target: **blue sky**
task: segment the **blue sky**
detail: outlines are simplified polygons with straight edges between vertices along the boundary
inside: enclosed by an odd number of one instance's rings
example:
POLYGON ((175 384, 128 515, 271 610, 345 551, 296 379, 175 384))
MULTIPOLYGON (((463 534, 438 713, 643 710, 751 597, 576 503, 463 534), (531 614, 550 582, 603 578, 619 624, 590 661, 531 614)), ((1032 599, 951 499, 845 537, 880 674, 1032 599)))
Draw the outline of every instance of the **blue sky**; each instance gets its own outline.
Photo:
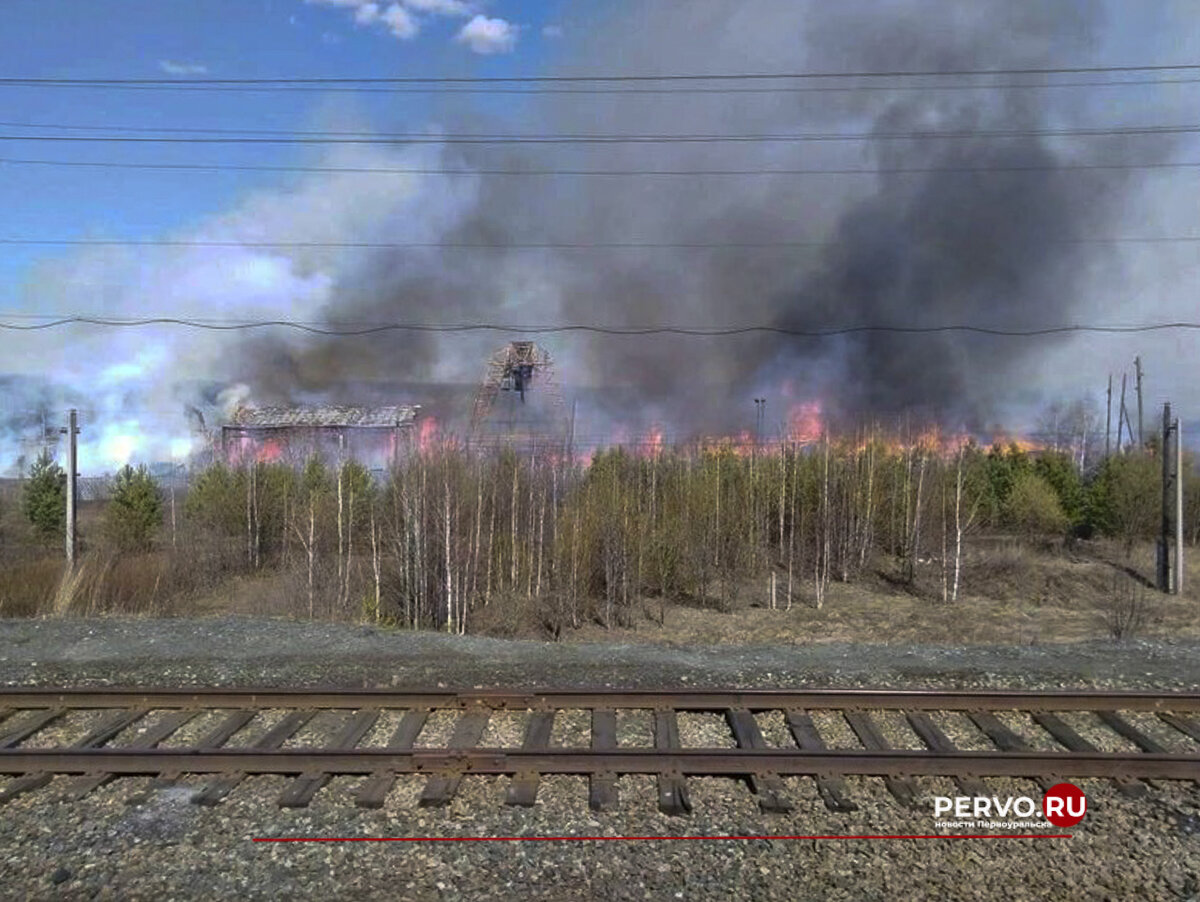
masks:
MULTIPOLYGON (((83 2, 76 0, 7 0, 0 38, 0 76, 40 78, 216 78, 530 74, 550 66, 572 37, 559 0, 537 3, 494 0, 225 0, 83 2)), ((352 239, 395 208, 404 210, 412 186, 386 177, 314 177, 296 173, 154 171, 0 164, 0 236, 27 239, 212 237, 237 239, 245 228, 302 240, 352 239), (219 225, 235 218, 234 233, 219 225), (306 224, 289 232, 297 217, 306 224)), ((196 251, 182 254, 44 246, 0 247, 0 312, 16 315, 50 312, 111 314, 249 312, 272 317, 315 311, 329 296, 327 274, 295 271, 279 255, 196 251)), ((423 131, 452 110, 460 121, 475 113, 514 122, 522 116, 520 100, 472 95, 447 99, 420 93, 159 91, 0 86, 0 135, 86 135, 88 127, 423 131)), ((161 374, 199 375, 205 364, 179 365, 192 352, 206 359, 222 354, 209 335, 148 330, 74 330, 4 336, 6 370, 32 380, 4 413, 20 420, 37 402, 39 381, 50 376, 88 408, 93 421, 80 448, 83 470, 114 465, 132 456, 166 457, 189 445, 178 392, 161 374)), ((337 152, 293 146, 144 146, 7 141, 0 144, 0 157, 35 160, 208 163, 279 166, 327 163, 337 152)), ((454 190, 439 182, 418 191, 421 206, 454 208, 454 190)), ((352 161, 373 167, 404 160, 383 149, 352 161)), ((0 440, 1 470, 16 450, 0 440)), ((52 407, 74 402, 57 395, 52 407)))
MULTIPOLYGON (((560 2, 407 0, 408 6, 352 0, 220 0, 89 2, 74 0, 7 0, 0 46, 3 76, 78 78, 323 77, 402 75, 503 75, 536 73, 553 60, 571 31, 560 2), (415 35, 398 37, 388 24, 388 8, 399 8, 415 35), (474 42, 459 36, 479 16, 474 42)), ((422 94, 191 92, 11 87, 0 89, 0 134, 68 134, 72 131, 16 127, 6 124, 212 128, 311 129, 334 119, 396 130, 425 128, 436 115, 436 97, 422 94)), ((227 208, 248 190, 288 178, 255 172, 180 173, 0 165, 0 206, 5 212, 4 234, 22 238, 151 237, 227 208)), ((175 161, 275 165, 304 162, 306 150, 293 147, 138 147, 15 141, 0 145, 0 157, 64 160, 175 161)), ((64 253, 53 248, 0 247, 0 306, 9 300, 33 262, 64 253)), ((477 96, 469 101, 492 115, 520 109, 510 101, 501 108, 477 96)))

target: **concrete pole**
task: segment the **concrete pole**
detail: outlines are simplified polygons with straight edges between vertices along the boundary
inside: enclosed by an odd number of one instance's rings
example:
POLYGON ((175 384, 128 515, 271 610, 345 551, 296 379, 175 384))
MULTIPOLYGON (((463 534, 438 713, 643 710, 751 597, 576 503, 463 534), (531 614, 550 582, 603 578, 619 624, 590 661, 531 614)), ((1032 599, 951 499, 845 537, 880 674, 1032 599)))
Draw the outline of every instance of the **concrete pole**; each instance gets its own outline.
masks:
POLYGON ((574 463, 575 439, 576 420, 577 408, 577 398, 573 398, 572 401, 568 435, 567 452, 567 459, 569 463, 574 463))
POLYGON ((1161 453, 1162 463, 1162 490, 1161 533, 1158 541, 1156 566, 1158 590, 1169 594, 1171 588, 1170 569, 1170 552, 1169 543, 1170 529, 1169 516, 1171 507, 1170 476, 1171 471, 1170 462, 1171 453, 1170 442, 1170 403, 1165 403, 1163 412, 1161 453))
POLYGON ((73 570, 76 548, 77 510, 77 432, 77 409, 69 409, 67 432, 68 437, 67 448, 66 525, 65 546, 68 569, 73 570))
POLYGON ((1143 426, 1143 413, 1142 372, 1140 356, 1135 357, 1136 385, 1138 409, 1138 442, 1139 448, 1144 447, 1143 426))
POLYGON ((170 490, 170 503, 171 525, 172 549, 175 550, 177 546, 176 513, 176 480, 179 470, 179 466, 172 455, 172 464, 170 490))
POLYGON ((1181 423, 1177 417, 1174 424, 1175 436, 1174 463, 1175 498, 1175 547, 1173 593, 1178 595, 1183 593, 1184 572, 1183 559, 1183 486, 1182 431, 1181 423))
POLYGON ((1105 458, 1111 455, 1111 422, 1112 400, 1112 376, 1110 372, 1108 379, 1107 398, 1106 433, 1105 458))
POLYGON ((1107 457, 1112 453, 1112 373, 1109 373, 1109 413, 1105 416, 1104 423, 1104 456, 1107 457))
MULTIPOLYGON (((1127 429, 1129 426, 1128 417, 1125 400, 1126 396, 1126 388, 1127 374, 1123 372, 1122 379, 1121 394, 1118 421, 1118 453, 1123 453, 1122 436, 1122 423, 1127 429)), ((1129 429, 1130 442, 1132 440, 1132 430, 1129 429)))

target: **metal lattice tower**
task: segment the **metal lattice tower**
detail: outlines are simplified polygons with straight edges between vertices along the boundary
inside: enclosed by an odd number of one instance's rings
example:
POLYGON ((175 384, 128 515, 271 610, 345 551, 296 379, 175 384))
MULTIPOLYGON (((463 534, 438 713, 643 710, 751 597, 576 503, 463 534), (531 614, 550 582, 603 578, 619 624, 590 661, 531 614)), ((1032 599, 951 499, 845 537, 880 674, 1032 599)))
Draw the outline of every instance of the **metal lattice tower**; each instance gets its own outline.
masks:
POLYGON ((563 445, 569 438, 570 422, 551 356, 548 351, 531 341, 513 341, 495 352, 488 361, 482 383, 475 397, 471 425, 471 437, 474 444, 520 441, 543 446, 563 445), (502 392, 510 392, 513 398, 510 421, 506 424, 498 424, 495 407, 502 392))

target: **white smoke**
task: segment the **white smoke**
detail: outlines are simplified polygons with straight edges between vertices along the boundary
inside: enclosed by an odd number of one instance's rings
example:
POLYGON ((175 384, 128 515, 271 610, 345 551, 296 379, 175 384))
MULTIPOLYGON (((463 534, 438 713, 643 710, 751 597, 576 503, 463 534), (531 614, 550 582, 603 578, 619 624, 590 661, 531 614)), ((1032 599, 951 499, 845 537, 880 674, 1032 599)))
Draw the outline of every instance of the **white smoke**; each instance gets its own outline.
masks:
MULTIPOLYGON (((35 332, 0 333, 7 388, 7 432, 0 431, 0 450, 10 468, 46 407, 52 418, 62 418, 68 405, 81 408, 80 468, 84 472, 104 472, 127 462, 178 459, 196 448, 188 406, 207 407, 215 420, 228 414, 234 355, 246 352, 245 333, 207 331, 166 325, 134 328, 70 326, 35 332)), ((188 247, 99 247, 80 250, 40 264, 23 290, 17 314, 89 314, 118 319, 167 317, 205 320, 224 325, 253 320, 319 321, 336 302, 335 289, 344 271, 366 252, 350 248, 188 247)), ((469 181, 446 193, 410 174, 309 174, 287 187, 256 192, 231 211, 162 237, 183 242, 316 242, 434 240, 459 208, 471 205, 469 181)), ((329 166, 379 169, 411 167, 437 160, 436 150, 416 149, 406 152, 338 151, 325 160, 329 166)), ((279 340, 299 344, 297 335, 284 334, 279 340)))

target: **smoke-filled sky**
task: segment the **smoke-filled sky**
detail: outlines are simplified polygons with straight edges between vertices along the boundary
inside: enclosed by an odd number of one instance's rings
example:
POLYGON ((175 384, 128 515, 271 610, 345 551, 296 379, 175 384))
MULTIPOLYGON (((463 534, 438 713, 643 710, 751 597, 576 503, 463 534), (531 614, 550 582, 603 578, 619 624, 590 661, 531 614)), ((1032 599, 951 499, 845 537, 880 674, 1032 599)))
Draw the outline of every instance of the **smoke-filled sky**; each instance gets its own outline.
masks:
MULTIPOLYGON (((340 323, 423 322, 826 329, 862 325, 1034 328, 1079 323, 1125 324, 1194 318, 1198 241, 1102 241, 1200 236, 1196 198, 1200 170, 1162 165, 1200 159, 1195 135, 1061 135, 1052 132, 1198 124, 1196 72, 670 84, 671 89, 729 87, 733 92, 645 92, 662 84, 610 83, 608 93, 232 92, 0 87, 7 135, 136 135, 127 128, 554 135, 866 135, 869 139, 665 144, 137 145, 5 140, 6 159, 368 169, 457 169, 463 174, 151 170, 0 164, 3 238, 273 242, 516 244, 625 242, 706 247, 529 249, 477 248, 0 247, 0 321, 29 324, 48 313, 290 319, 340 323), (492 170, 805 170, 773 175, 500 176, 492 170)), ((125 3, 120 18, 77 3, 15 0, 0 40, 5 76, 79 78, 771 73, 1142 66, 1200 63, 1200 9, 1175 2, 800 2, 793 0, 678 0, 546 4, 466 0, 211 0, 197 4, 125 3)), ((814 402, 846 421, 914 414, 965 429, 1023 428, 1046 401, 1101 393, 1107 376, 1144 359, 1149 411, 1171 399, 1187 423, 1196 421, 1194 333, 1022 338, 871 333, 837 338, 546 335, 566 397, 579 396, 582 433, 621 436, 656 424, 674 435, 752 428, 755 396, 768 398, 767 429, 777 429, 790 406, 814 402)), ((502 333, 387 333, 361 338, 324 338, 276 329, 250 333, 78 327, 0 334, 4 469, 37 434, 37 411, 82 407, 84 471, 186 455, 191 441, 189 406, 217 418, 232 399, 266 402, 419 402, 453 428, 502 333)))

